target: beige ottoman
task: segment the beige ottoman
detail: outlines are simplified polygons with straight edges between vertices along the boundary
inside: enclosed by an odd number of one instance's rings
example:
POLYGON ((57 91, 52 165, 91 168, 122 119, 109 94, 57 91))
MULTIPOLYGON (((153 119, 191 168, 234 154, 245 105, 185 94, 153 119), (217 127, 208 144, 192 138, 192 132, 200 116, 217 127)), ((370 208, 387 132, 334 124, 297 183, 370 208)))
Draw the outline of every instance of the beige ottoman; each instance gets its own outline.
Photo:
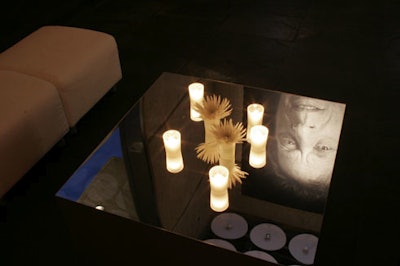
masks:
POLYGON ((51 82, 59 91, 70 127, 74 127, 83 115, 93 107, 122 77, 119 56, 116 42, 113 36, 106 33, 85 29, 62 26, 43 26, 0 54, 0 70, 11 70, 34 76, 51 82))
POLYGON ((0 198, 37 162, 68 132, 69 128, 64 112, 60 97, 54 85, 46 81, 27 75, 10 71, 0 71, 0 183, 0 198))

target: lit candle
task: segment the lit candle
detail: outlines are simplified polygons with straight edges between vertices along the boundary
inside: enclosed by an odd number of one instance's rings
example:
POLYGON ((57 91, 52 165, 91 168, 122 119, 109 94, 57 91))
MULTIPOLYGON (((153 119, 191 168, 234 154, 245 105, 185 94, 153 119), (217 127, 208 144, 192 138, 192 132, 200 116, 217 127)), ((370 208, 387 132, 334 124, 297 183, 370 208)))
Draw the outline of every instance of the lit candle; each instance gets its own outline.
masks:
POLYGON ((225 166, 217 165, 212 167, 209 171, 210 190, 210 205, 211 209, 217 212, 221 212, 226 210, 229 206, 228 185, 229 171, 225 166))
POLYGON ((257 168, 261 168, 265 166, 266 164, 266 156, 267 158, 266 148, 269 131, 268 128, 262 125, 256 125, 251 128, 250 133, 250 143, 251 145, 249 157, 249 163, 252 167, 257 168))
POLYGON ((204 86, 202 83, 194 82, 195 83, 191 83, 188 87, 190 99, 190 114, 191 120, 196 121, 202 121, 202 119, 199 113, 193 108, 195 103, 197 103, 201 104, 203 100, 204 94, 204 86))
POLYGON ((247 138, 249 141, 249 136, 250 130, 253 126, 258 125, 262 125, 264 113, 264 109, 263 105, 255 103, 248 105, 247 110, 247 138))
POLYGON ((181 171, 184 167, 183 159, 181 151, 181 135, 179 131, 175 130, 168 130, 163 133, 163 139, 166 155, 166 166, 168 171, 172 173, 177 173, 181 171))

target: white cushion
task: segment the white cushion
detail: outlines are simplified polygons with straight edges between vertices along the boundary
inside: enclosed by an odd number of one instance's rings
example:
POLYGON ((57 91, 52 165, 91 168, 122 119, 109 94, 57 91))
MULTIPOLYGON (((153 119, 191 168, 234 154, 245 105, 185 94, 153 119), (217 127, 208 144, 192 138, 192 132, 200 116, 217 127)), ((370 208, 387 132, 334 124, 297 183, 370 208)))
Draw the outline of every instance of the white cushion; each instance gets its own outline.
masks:
POLYGON ((122 78, 119 56, 116 42, 113 36, 109 34, 93 30, 62 26, 44 26, 24 38, 4 52, 0 54, 0 69, 11 70, 34 76, 48 81, 55 85, 61 96, 69 125, 74 126, 83 115, 114 85, 122 78))
POLYGON ((0 198, 4 194, 37 162, 68 132, 69 128, 64 112, 62 103, 56 88, 49 82, 30 76, 10 71, 0 71, 0 169, 0 198))

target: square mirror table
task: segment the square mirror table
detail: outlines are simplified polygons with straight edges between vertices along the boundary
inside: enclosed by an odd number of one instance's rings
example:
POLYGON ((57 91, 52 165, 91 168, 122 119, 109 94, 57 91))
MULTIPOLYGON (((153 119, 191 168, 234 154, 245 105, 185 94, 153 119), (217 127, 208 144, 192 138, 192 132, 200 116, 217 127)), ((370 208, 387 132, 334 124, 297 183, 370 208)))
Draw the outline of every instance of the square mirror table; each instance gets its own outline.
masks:
POLYGON ((254 257, 259 261, 266 261, 272 265, 312 265, 318 250, 318 244, 329 187, 333 174, 335 158, 344 116, 345 104, 277 91, 250 87, 238 84, 172 73, 163 73, 82 164, 57 193, 58 198, 93 209, 98 213, 107 213, 179 236, 206 246, 210 246, 245 257, 254 257))

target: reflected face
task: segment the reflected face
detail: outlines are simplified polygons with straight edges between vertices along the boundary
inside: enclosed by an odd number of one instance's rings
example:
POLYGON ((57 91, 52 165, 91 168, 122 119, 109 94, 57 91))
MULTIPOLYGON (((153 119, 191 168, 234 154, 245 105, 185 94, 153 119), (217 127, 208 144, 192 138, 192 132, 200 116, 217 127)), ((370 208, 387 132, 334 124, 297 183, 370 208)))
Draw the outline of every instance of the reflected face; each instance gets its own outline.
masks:
POLYGON ((345 108, 344 104, 337 103, 311 98, 286 94, 281 97, 277 113, 276 129, 278 164, 283 172, 290 177, 302 182, 315 183, 329 183, 333 170, 345 108))

